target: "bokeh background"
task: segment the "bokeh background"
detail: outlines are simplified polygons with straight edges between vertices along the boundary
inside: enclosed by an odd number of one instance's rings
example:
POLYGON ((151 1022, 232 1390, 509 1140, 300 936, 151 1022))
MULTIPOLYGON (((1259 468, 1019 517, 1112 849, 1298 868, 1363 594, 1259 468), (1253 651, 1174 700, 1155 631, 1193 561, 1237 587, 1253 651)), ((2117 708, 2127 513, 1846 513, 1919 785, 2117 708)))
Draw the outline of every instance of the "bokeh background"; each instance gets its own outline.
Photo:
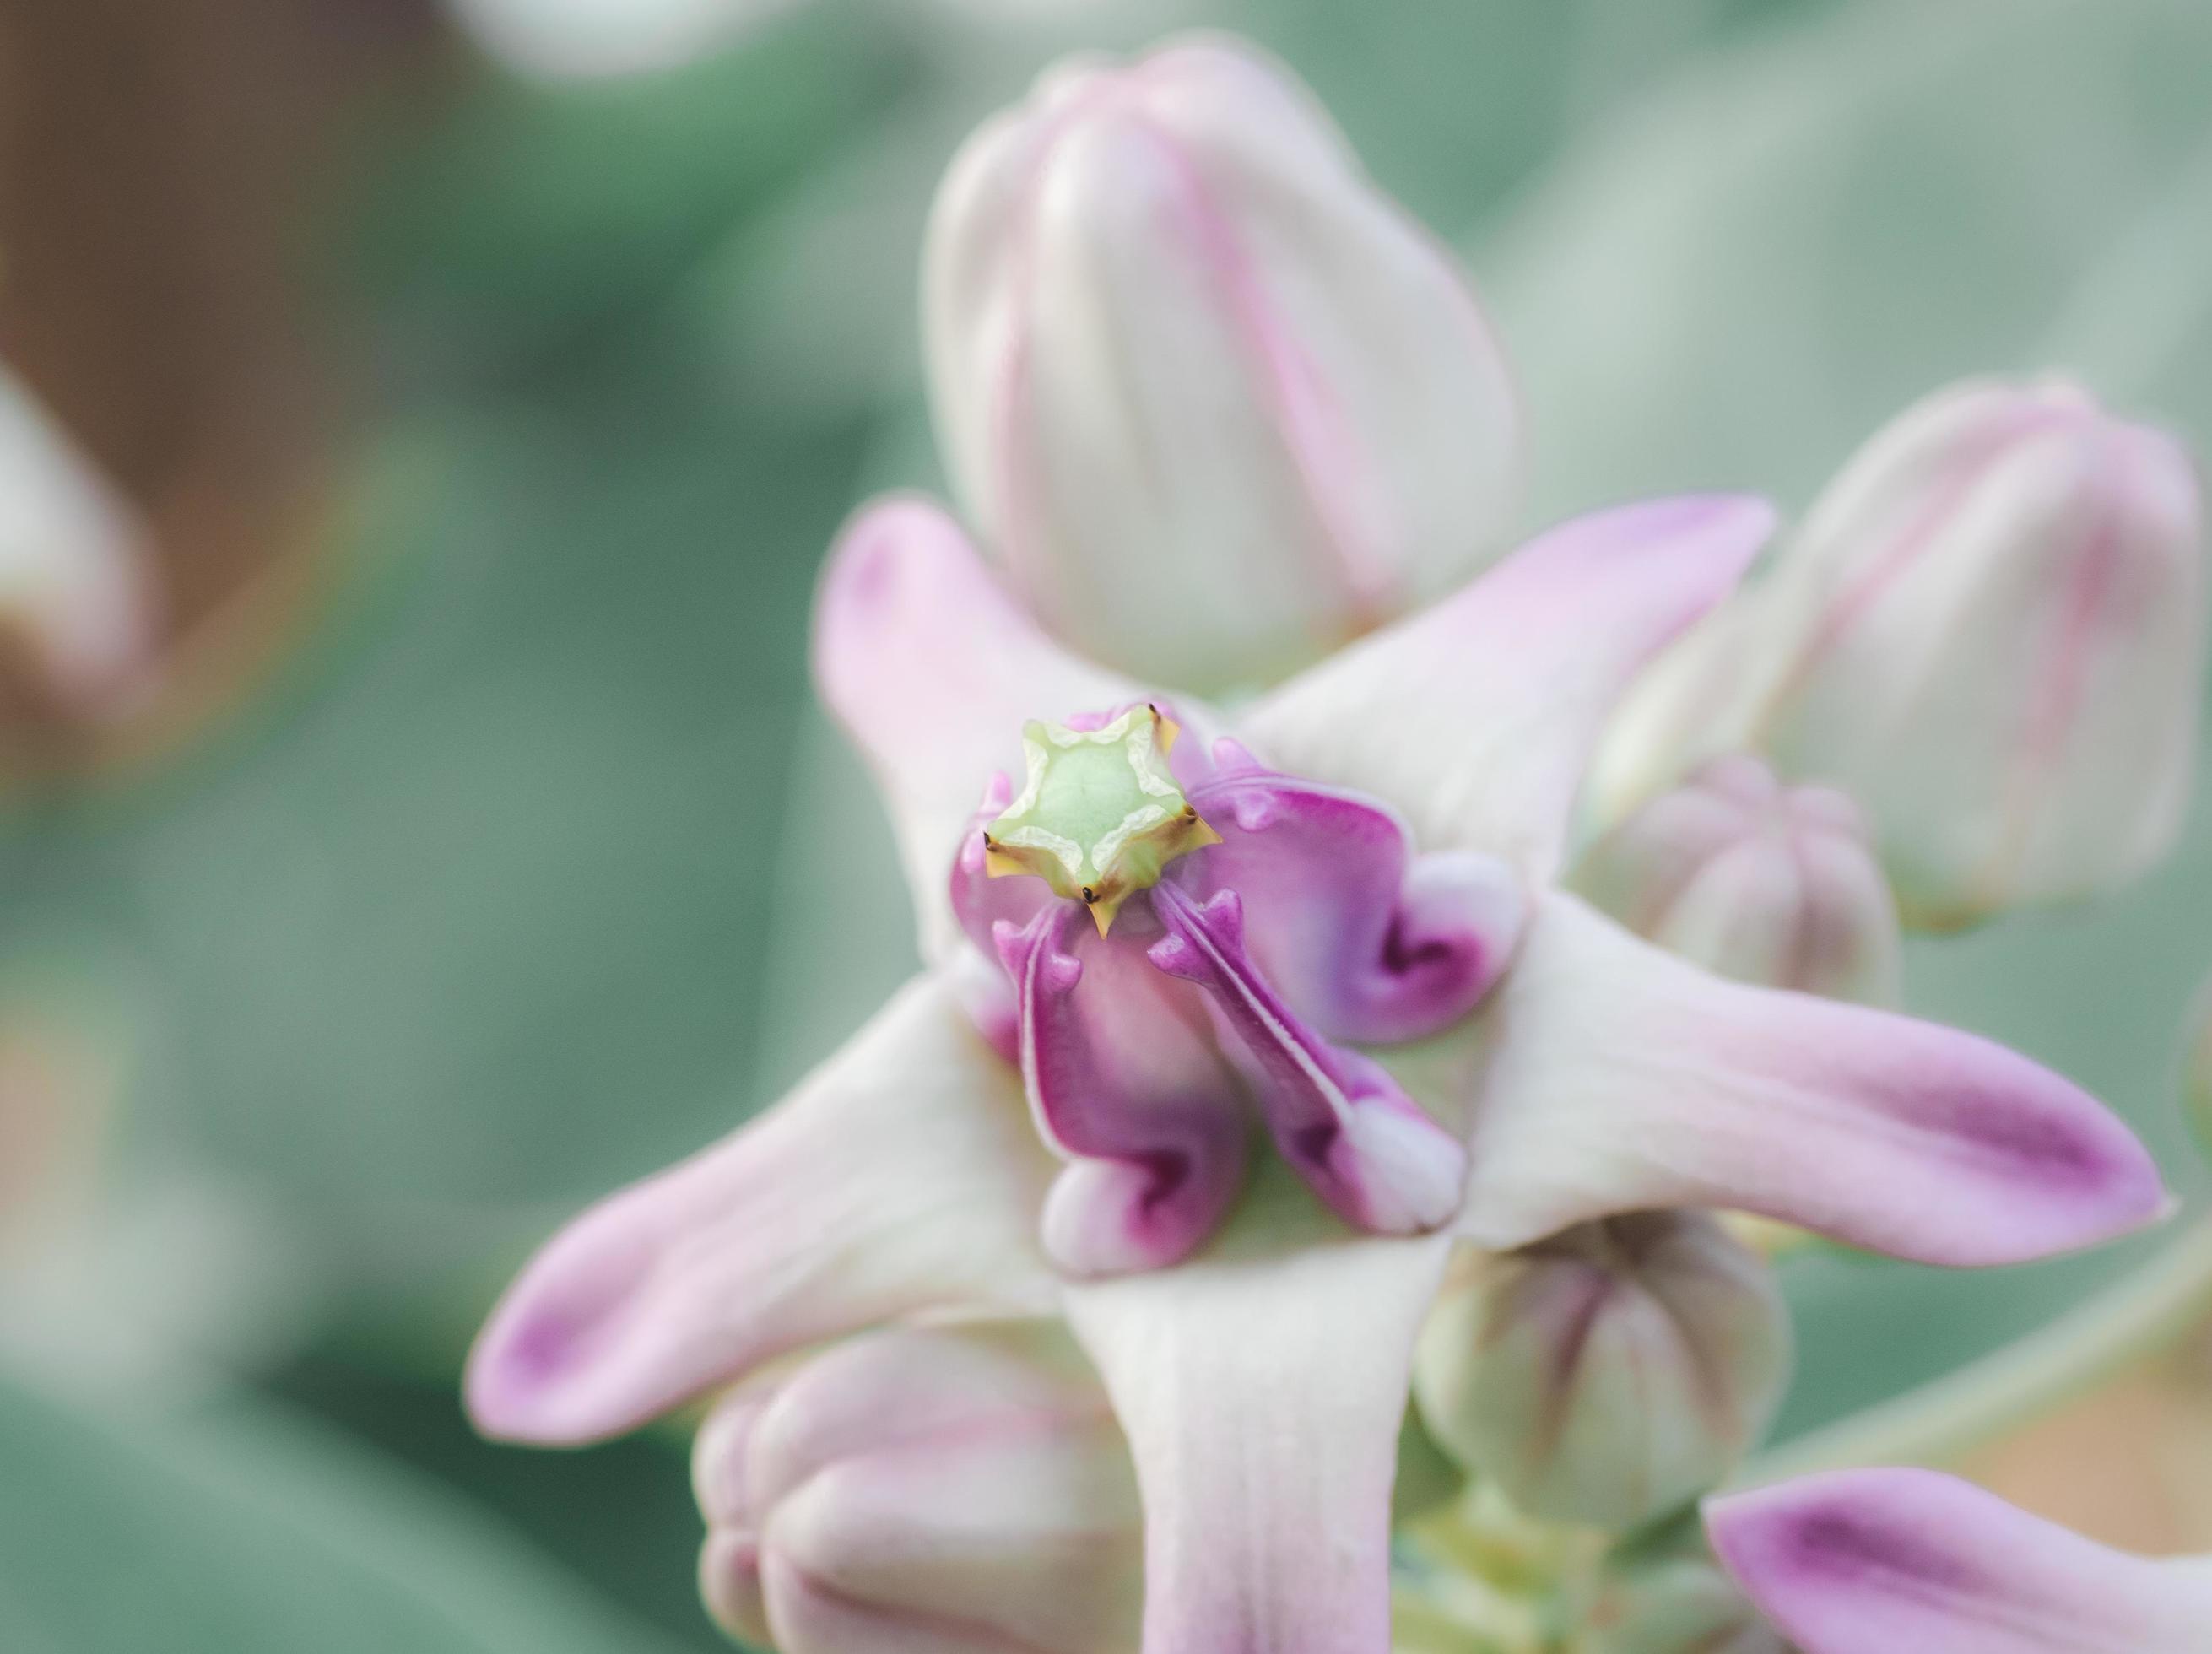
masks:
MULTIPOLYGON (((805 690, 803 622, 815 569, 840 516, 867 490, 938 479, 918 383, 914 268, 930 190, 962 133, 1063 49, 1127 46, 1196 21, 1249 32, 1311 81, 1387 186, 1466 251, 1528 391, 1536 474, 1528 525, 1642 491, 1748 486, 1796 508, 1889 412, 1959 374, 2060 367, 2212 451, 2212 7, 2201 0, 0 0, 0 350, 146 517, 167 604, 157 691, 121 726, 89 730, 10 684, 0 818, 0 1646, 13 1651, 653 1651, 721 1647, 691 1593, 696 1529, 677 1432, 564 1455, 493 1448, 471 1437, 455 1400, 465 1341, 508 1272, 561 1216, 730 1128, 802 1073, 914 966, 906 909, 875 806, 805 690)), ((2118 900, 1914 947, 1911 1005, 2008 1039, 2116 1102, 2200 1205, 2205 1184, 2177 1102, 2185 1009, 2212 964, 2212 810, 2200 807, 2172 864, 2118 900)), ((2043 1326, 2155 1256, 2156 1237, 2066 1262, 1964 1278, 1811 1252, 1786 1264, 1803 1354, 1783 1436, 1826 1425, 2043 1326)), ((2117 1542, 2212 1549, 2212 1338, 2200 1335, 1973 1462, 1998 1486, 2117 1542)))

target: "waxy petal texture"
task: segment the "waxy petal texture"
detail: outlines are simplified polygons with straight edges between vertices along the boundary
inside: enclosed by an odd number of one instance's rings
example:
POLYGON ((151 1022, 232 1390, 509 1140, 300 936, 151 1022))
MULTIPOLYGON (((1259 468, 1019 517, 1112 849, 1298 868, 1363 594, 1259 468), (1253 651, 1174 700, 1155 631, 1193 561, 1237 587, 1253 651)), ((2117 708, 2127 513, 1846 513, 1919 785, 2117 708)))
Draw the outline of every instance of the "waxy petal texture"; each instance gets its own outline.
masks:
POLYGON ((2154 1220, 2166 1201, 2156 1164, 2122 1123, 2074 1085, 2014 1053, 1968 1033, 1812 996, 1724 982, 1639 940, 1570 896, 1553 895, 1540 903, 1518 958, 1481 1019, 1480 1071, 1468 1077, 1470 1177, 1462 1232, 1486 1247, 1522 1246, 1576 1221, 1630 1210, 1692 1206, 1752 1211, 1888 1255, 1955 1267, 2011 1262, 2090 1245, 2154 1220))
POLYGON ((820 694, 869 762, 891 813, 917 911, 926 958, 940 958, 956 937, 945 884, 984 787, 994 773, 1021 773, 1021 729, 1030 719, 1054 721, 1145 698, 1140 688, 1059 648, 998 584, 958 526, 939 508, 917 497, 895 496, 864 508, 843 529, 822 577, 816 609, 812 668, 820 694))
POLYGON ((2212 1572, 2203 1562, 2160 1562, 2110 1550, 1951 1476, 1917 1469, 1866 1469, 1827 1474, 1707 1502, 1706 1529, 1722 1560, 1747 1594, 1804 1654, 2199 1654, 2212 1644, 2212 1572))
POLYGON ((507 1291, 471 1352, 465 1392, 471 1417, 490 1436, 545 1443, 580 1443, 617 1434, 788 1350, 926 1307, 981 1304, 1031 1310, 1050 1301, 1052 1275, 1036 1245, 1037 1215, 1054 1164, 1030 1126, 1016 1075, 981 1041, 945 988, 927 977, 905 988, 857 1037, 771 1111, 703 1153, 609 1198, 557 1234, 507 1291))
POLYGON ((1541 536, 1451 598, 1352 647, 1285 685, 1253 708, 1243 725, 1263 759, 1284 769, 1376 794, 1405 812, 1421 848, 1468 848, 1508 858, 1538 883, 1556 873, 1583 770, 1607 715, 1641 666, 1730 591, 1771 532, 1774 516, 1765 503, 1743 496, 1664 499, 1580 517, 1541 536))
POLYGON ((1146 1511, 1147 1594, 1142 1654, 1377 1654, 1389 1645, 1389 1501, 1415 1333, 1441 1279, 1449 1242, 1442 1235, 1406 1239, 1346 1237, 1272 1165, 1215 1250, 1173 1270, 1071 1287, 1066 1304, 1077 1333, 1099 1366, 1133 1451, 1146 1511))

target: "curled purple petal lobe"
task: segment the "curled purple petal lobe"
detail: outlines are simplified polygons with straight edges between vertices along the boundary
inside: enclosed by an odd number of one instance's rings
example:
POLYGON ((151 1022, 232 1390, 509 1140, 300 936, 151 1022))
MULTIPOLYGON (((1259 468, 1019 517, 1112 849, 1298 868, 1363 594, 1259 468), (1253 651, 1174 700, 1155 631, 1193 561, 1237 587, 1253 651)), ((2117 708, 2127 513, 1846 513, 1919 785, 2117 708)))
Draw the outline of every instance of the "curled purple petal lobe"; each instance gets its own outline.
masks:
POLYGON ((1405 824, 1389 810, 1359 795, 1260 769, 1239 751, 1218 750, 1224 772, 1192 794, 1224 841, 1176 868, 1174 880, 1201 899, 1232 889, 1244 899, 1246 938, 1255 959, 1291 1004, 1332 1038, 1383 1043, 1425 1037, 1471 1011, 1502 971, 1517 939, 1526 901, 1517 873, 1503 860, 1464 851, 1415 857, 1405 824))
POLYGON ((1080 904, 1054 899, 1021 929, 1002 922, 996 939, 1019 1003, 1018 1055, 1035 1119, 1048 1141, 1073 1162, 1054 1183, 1044 1209, 1044 1244, 1057 1263, 1079 1274, 1108 1274, 1170 1263, 1192 1250, 1218 1224, 1243 1182, 1245 1131, 1237 1079, 1220 1057, 1195 996, 1146 964, 1141 909, 1129 912, 1109 937, 1098 935, 1080 904))
POLYGON ((1465 1174, 1465 1155, 1455 1140, 1428 1119, 1376 1062, 1326 1041, 1293 1012, 1252 961, 1245 944, 1243 906, 1237 892, 1224 888, 1201 904, 1170 884, 1155 891, 1154 906, 1167 932, 1148 953, 1159 970, 1203 987, 1243 1056, 1268 1129, 1285 1158, 1323 1201, 1355 1226, 1377 1232, 1414 1233, 1447 1222, 1457 1207, 1465 1174))
POLYGON ((1869 1469, 1818 1475, 1706 1503, 1706 1529, 1723 1563, 1760 1609, 1807 1654, 1889 1654, 1922 1649, 1948 1654, 2201 1654, 2212 1633, 2212 1578, 2197 1569, 2118 1554, 2021 1511, 1958 1478, 1917 1469, 1869 1469))

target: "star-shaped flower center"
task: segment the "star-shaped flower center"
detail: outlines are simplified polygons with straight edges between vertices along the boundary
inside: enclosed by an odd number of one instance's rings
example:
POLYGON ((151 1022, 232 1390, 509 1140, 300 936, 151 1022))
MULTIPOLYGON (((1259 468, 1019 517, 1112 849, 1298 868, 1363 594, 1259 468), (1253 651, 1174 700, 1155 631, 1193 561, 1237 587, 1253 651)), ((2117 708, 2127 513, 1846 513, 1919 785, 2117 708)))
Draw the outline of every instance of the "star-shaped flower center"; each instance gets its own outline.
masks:
POLYGON ((1156 885, 1164 867, 1178 857, 1221 840, 1188 801, 1166 763, 1179 727, 1150 704, 1132 708, 1097 729, 1084 730, 1032 721, 1023 730, 1027 777, 1019 796, 986 829, 987 870, 992 877, 1030 873, 1042 879, 1057 895, 1085 903, 1103 936, 1128 896, 1156 885))

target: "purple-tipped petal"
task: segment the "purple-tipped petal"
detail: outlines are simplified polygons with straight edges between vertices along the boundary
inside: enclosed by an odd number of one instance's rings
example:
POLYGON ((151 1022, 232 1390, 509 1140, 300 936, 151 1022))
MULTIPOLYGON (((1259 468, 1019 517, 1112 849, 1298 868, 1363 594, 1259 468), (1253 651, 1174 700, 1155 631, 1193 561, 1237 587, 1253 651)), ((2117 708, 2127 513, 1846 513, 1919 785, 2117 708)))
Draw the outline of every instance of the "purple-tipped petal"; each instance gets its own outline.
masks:
POLYGON ((2203 1565, 2154 1561, 2108 1549, 1951 1476, 1917 1469, 1867 1469, 1831 1473, 1706 1503, 1706 1529, 1723 1563, 1753 1602, 1806 1654, 2199 1654, 2212 1645, 2212 1576, 2203 1565))
POLYGON ((1244 899, 1246 939, 1254 959, 1291 1004, 1328 1037, 1365 1043, 1395 1043, 1433 1034, 1470 1012, 1506 966, 1525 915, 1526 897, 1516 872, 1500 860, 1464 851, 1413 857, 1406 825, 1394 812, 1370 799, 1259 769, 1224 742, 1223 773, 1195 788, 1190 798, 1224 841, 1174 865, 1168 878, 1202 901, 1225 889, 1244 899))
POLYGON ((1407 1239, 1343 1237, 1297 1187, 1271 1170, 1212 1251, 1175 1269, 1071 1287, 1066 1305, 1078 1335, 1099 1367, 1133 1452, 1146 1514, 1147 1587, 1142 1654, 1380 1654, 1389 1646, 1389 1501, 1415 1333, 1440 1280, 1449 1242, 1443 1235, 1407 1239))
POLYGON ((1036 1244, 1037 1218, 1052 1165, 1025 1117, 1017 1076, 977 1038, 945 985, 927 976, 907 987, 854 1040, 774 1110, 703 1153, 609 1198, 556 1235, 507 1291, 472 1350, 466 1381, 467 1406, 479 1428, 495 1438, 577 1444, 619 1433, 783 1352, 920 1308, 966 1304, 1030 1309, 1049 1299, 1052 1276, 1036 1244))
MULTIPOLYGON (((1080 1275, 1158 1268, 1186 1256, 1214 1230, 1240 1188, 1246 1151, 1241 1087, 1219 1054, 1196 994, 1151 969, 1145 954, 1146 910, 1134 905, 1102 937, 1081 904, 1054 899, 1024 929, 1001 925, 998 948, 1017 992, 1018 1059, 1038 1129, 1072 1163, 1054 1183, 1044 1209, 1043 1244, 1054 1262, 1080 1275)), ((1009 878, 1004 885, 1035 885, 1038 880, 1009 878)))
POLYGON ((1380 1065, 1352 1050, 1333 1045, 1303 1023, 1252 962, 1245 945, 1243 902, 1237 892, 1224 889, 1201 904, 1171 884, 1154 891, 1154 905, 1168 931, 1148 956, 1161 970, 1203 987, 1243 1056, 1263 1116, 1279 1149, 1299 1176, 1346 1222, 1376 1233, 1416 1233, 1445 1224, 1459 1207, 1466 1158, 1455 1138, 1428 1118, 1380 1065))
POLYGON ((1664 499, 1583 516, 1543 535, 1454 596, 1325 661, 1260 702, 1243 722, 1266 758, 1280 768, 1376 794, 1406 812, 1421 847, 1469 848, 1509 857, 1535 879, 1556 872, 1577 790, 1605 717, 1641 666, 1729 593, 1771 532, 1774 515, 1763 502, 1741 496, 1664 499))
POLYGON ((1553 894, 1540 904, 1515 965, 1484 1012, 1478 1067, 1467 1076, 1471 1171, 1462 1231, 1484 1247, 1521 1246, 1577 1221, 1632 1210, 1700 1206, 1755 1211, 1878 1252, 1962 1267, 2012 1262, 2086 1247, 2154 1221, 2166 1201, 2156 1164, 2121 1122, 2069 1081, 1993 1043, 1960 1031, 1835 1000, 1726 982, 1642 942, 1571 897, 1553 894))
POLYGON ((996 581, 957 525, 938 507, 921 498, 897 496, 866 506, 845 526, 830 555, 817 593, 813 638, 813 672, 821 696, 871 763, 894 820, 928 957, 937 958, 953 939, 944 883, 980 791, 995 773, 1020 768, 1022 726, 1144 698, 1140 688, 1060 648, 996 581))

